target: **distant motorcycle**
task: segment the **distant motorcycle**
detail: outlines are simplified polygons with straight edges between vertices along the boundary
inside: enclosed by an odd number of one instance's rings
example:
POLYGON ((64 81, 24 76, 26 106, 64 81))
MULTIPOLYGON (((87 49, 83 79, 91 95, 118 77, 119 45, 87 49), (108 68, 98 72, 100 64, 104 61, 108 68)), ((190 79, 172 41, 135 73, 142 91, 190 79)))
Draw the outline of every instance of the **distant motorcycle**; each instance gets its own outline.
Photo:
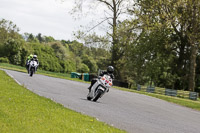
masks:
POLYGON ((31 77, 33 76, 33 75, 36 71, 39 64, 38 65, 37 61, 33 60, 31 60, 29 64, 28 72, 31 77))
POLYGON ((112 82, 112 78, 108 75, 105 74, 105 75, 97 79, 97 82, 92 86, 90 91, 87 96, 87 99, 90 100, 95 101, 95 102, 100 98, 107 92, 108 92, 110 87, 111 87, 113 83, 112 82))

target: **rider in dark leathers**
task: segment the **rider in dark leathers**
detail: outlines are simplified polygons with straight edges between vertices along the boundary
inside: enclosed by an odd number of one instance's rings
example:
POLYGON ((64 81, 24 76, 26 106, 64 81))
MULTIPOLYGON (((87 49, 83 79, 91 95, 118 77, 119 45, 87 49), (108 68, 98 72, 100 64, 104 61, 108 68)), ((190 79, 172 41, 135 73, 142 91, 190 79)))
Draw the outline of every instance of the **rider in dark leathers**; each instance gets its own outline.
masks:
MULTIPOLYGON (((102 71, 99 76, 102 76, 106 74, 109 75, 113 80, 114 78, 114 74, 113 76, 114 68, 113 66, 108 66, 107 71, 102 71)), ((90 92, 92 86, 96 83, 97 79, 98 78, 93 78, 91 82, 91 84, 88 89, 89 89, 90 92)))

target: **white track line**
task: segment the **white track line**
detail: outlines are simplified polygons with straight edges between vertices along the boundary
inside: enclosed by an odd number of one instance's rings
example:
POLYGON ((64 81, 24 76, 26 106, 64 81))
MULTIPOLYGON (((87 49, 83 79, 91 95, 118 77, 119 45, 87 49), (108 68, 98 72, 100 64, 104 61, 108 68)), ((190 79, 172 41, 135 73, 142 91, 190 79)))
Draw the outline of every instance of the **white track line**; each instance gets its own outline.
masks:
POLYGON ((9 73, 5 70, 4 70, 7 74, 9 76, 15 80, 18 84, 22 86, 22 84, 18 81, 9 73))

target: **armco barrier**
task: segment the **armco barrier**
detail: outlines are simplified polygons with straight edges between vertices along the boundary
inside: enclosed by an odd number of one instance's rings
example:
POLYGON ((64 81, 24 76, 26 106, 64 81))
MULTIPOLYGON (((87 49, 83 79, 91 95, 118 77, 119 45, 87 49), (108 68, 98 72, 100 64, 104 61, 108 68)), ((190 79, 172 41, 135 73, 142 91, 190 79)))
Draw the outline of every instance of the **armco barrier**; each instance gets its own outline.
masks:
POLYGON ((198 93, 194 92, 190 92, 189 95, 189 99, 193 100, 197 100, 198 96, 199 98, 198 93))
POLYGON ((177 90, 167 89, 165 89, 165 95, 172 96, 176 97, 177 95, 177 90))
POLYGON ((155 91, 155 87, 147 87, 147 90, 146 91, 150 93, 154 93, 155 91))
POLYGON ((141 89, 141 85, 137 85, 137 90, 140 91, 141 89))
POLYGON ((185 98, 193 100, 197 100, 198 96, 199 98, 199 93, 195 92, 193 92, 178 90, 169 89, 154 87, 146 87, 139 85, 137 85, 137 90, 139 91, 143 91, 151 93, 161 94, 169 96, 178 97, 185 98))

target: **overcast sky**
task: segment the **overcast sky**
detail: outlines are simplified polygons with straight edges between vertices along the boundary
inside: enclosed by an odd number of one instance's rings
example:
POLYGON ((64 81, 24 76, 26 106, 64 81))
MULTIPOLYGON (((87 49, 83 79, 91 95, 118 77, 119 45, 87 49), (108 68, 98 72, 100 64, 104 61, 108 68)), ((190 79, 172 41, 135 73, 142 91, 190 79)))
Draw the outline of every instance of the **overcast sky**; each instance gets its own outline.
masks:
MULTIPOLYGON (((92 17, 94 18, 94 16, 87 17, 87 18, 79 20, 75 20, 69 12, 70 12, 73 6, 73 1, 75 0, 65 0, 65 2, 61 2, 61 0, 0 0, 0 19, 5 18, 3 19, 9 20, 16 24, 19 28, 20 29, 20 33, 34 33, 32 34, 36 35, 39 33, 43 34, 41 35, 51 36, 59 40, 63 39, 66 40, 73 40, 72 35, 73 35, 73 31, 77 31, 79 29, 80 25, 87 25, 92 21, 92 17)), ((100 15, 95 15, 99 17, 100 19, 100 15)))

